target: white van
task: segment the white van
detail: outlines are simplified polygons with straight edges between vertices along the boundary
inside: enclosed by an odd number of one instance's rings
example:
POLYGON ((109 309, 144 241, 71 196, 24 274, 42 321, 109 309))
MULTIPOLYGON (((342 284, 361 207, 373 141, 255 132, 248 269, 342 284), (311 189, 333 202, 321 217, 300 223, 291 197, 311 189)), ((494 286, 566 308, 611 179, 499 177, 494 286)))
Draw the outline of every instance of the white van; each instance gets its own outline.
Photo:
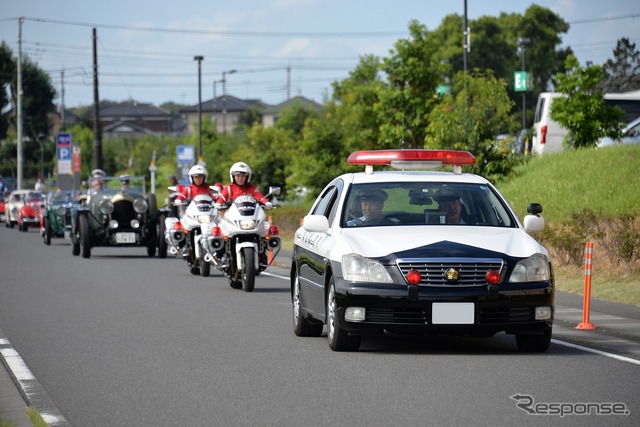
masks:
POLYGON ((563 142, 567 134, 567 130, 555 121, 551 119, 551 110, 553 99, 564 95, 562 93, 550 92, 542 92, 539 95, 536 107, 533 127, 534 132, 532 139, 532 152, 540 155, 544 153, 558 152, 563 150, 563 142))
MULTIPOLYGON (((561 93, 553 92, 544 92, 539 95, 536 108, 533 127, 534 133, 532 140, 532 152, 538 154, 563 151, 563 143, 568 131, 551 118, 551 108, 554 99, 561 96, 566 96, 561 93)), ((616 106, 622 109, 624 113, 622 118, 623 122, 630 122, 640 116, 640 90, 622 93, 605 93, 603 96, 605 103, 610 106, 616 106)))

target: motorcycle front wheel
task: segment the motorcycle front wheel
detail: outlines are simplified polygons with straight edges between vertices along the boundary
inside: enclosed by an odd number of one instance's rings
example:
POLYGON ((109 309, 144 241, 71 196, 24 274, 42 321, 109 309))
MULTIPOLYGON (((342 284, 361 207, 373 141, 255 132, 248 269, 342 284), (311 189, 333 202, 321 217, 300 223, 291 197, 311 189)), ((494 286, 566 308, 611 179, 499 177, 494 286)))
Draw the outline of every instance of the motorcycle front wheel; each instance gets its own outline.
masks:
POLYGON ((254 290, 255 282, 256 271, 255 264, 255 252, 253 248, 242 248, 242 289, 246 292, 251 292, 254 290))

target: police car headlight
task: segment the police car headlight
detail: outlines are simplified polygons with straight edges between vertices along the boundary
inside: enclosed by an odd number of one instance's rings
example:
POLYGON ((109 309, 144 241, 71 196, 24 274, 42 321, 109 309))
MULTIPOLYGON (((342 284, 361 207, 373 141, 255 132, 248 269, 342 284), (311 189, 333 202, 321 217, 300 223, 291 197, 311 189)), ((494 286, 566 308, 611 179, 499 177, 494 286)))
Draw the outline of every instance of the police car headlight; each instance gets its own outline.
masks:
POLYGON ((550 269, 548 261, 541 255, 537 254, 526 259, 519 261, 516 265, 510 277, 509 282, 514 283, 529 282, 546 281, 550 280, 550 269))
POLYGON ((108 199, 102 199, 99 204, 99 208, 100 212, 106 215, 110 215, 113 212, 114 208, 114 204, 108 199))
POLYGON ((254 220, 241 220, 243 221, 239 221, 240 227, 243 230, 249 230, 254 229, 256 224, 254 220))
POLYGON ((378 262, 361 256, 356 254, 349 254, 342 257, 342 272, 344 279, 348 281, 361 282, 392 283, 392 279, 382 264, 378 262))
POLYGON ((133 207, 135 211, 139 214, 146 212, 148 208, 148 206, 147 202, 143 199, 135 199, 133 203, 133 207))

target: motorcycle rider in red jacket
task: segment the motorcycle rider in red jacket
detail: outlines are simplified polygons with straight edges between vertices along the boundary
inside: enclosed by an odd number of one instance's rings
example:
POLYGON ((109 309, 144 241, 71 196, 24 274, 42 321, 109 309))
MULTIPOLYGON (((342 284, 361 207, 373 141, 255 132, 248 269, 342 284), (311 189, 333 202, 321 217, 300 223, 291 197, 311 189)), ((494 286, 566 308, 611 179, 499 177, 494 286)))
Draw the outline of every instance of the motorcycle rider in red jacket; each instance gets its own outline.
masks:
POLYGON ((228 204, 234 201, 238 196, 247 195, 253 196, 256 200, 267 208, 272 208, 273 206, 271 202, 259 191, 257 189, 256 185, 251 183, 252 171, 248 164, 241 162, 236 162, 230 169, 230 177, 231 183, 224 186, 216 202, 220 204, 228 204))
POLYGON ((202 165, 195 165, 189 169, 189 177, 191 184, 187 186, 178 186, 176 189, 178 194, 175 201, 182 204, 186 201, 191 200, 197 195, 206 194, 210 195, 214 200, 215 196, 211 191, 207 182, 208 172, 202 165))

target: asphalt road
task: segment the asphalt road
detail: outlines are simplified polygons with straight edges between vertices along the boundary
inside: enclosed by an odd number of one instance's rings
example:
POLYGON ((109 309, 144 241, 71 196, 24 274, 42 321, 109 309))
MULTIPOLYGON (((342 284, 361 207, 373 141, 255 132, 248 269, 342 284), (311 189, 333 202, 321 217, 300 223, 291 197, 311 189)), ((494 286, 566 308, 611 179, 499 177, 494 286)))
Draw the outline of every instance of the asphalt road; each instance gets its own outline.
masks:
POLYGON ((37 231, 21 232, 0 227, 0 327, 59 410, 73 426, 245 426, 512 425, 536 425, 562 422, 567 425, 640 425, 640 366, 553 343, 547 354, 522 354, 517 351, 513 337, 501 335, 491 338, 419 338, 388 336, 364 339, 360 353, 335 353, 329 349, 325 338, 298 338, 292 333, 290 297, 285 269, 273 268, 257 278, 253 294, 231 289, 226 279, 217 273, 208 278, 191 275, 182 260, 148 258, 144 248, 120 249, 94 248, 90 260, 72 256, 68 241, 54 239, 51 246, 45 246, 37 231), (580 411, 583 403, 622 403, 628 415, 553 415, 530 415, 519 405, 528 401, 534 400, 538 412, 566 403, 565 410, 580 411))

